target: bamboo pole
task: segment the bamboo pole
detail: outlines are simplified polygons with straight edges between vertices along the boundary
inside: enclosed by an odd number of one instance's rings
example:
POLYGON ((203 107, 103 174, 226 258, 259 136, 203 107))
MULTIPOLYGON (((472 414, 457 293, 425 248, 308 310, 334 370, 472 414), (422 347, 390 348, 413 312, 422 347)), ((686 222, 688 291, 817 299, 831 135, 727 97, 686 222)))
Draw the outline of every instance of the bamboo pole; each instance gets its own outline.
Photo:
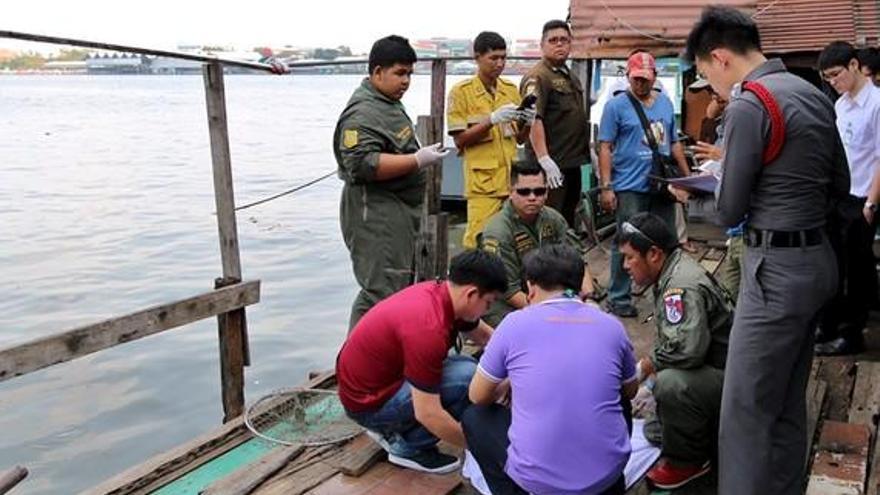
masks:
MULTIPOLYGON (((222 66, 218 61, 203 65, 203 70, 211 147, 215 197, 223 277, 214 283, 218 287, 239 282, 241 278, 241 269, 234 201, 234 196, 225 101, 225 92, 222 66)), ((244 413, 244 368, 248 359, 245 309, 238 309, 218 316, 218 324, 221 370, 222 395, 225 423, 244 413)))

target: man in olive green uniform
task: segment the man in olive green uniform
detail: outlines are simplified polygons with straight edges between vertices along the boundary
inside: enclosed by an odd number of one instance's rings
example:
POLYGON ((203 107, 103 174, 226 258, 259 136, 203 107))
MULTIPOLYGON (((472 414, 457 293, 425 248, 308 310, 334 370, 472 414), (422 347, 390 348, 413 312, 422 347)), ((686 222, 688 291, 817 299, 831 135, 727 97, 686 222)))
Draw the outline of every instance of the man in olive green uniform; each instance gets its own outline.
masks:
POLYGON ((569 26, 562 20, 553 20, 544 24, 541 41, 542 59, 521 80, 520 91, 524 98, 531 94, 536 96, 536 116, 526 144, 526 153, 528 160, 536 162, 544 169, 551 190, 547 204, 562 213, 569 226, 574 226, 574 213, 581 195, 581 168, 588 160, 588 150, 589 132, 581 82, 565 65, 571 51, 571 32, 569 26))
MULTIPOLYGON (((497 300, 483 319, 491 326, 497 326, 508 313, 528 305, 526 285, 522 262, 527 253, 541 246, 566 242, 582 253, 586 250, 575 233, 569 229, 563 217, 555 210, 545 206, 548 192, 545 173, 538 165, 517 163, 512 166, 511 177, 511 196, 504 202, 501 211, 492 216, 480 237, 480 245, 483 250, 498 255, 504 264, 507 275, 508 288, 503 297, 497 300)), ((592 297, 594 291, 591 274, 586 268, 581 288, 583 297, 592 297)))
POLYGON ((406 38, 391 36, 379 40, 372 47, 369 58, 369 75, 355 91, 339 118, 334 135, 333 145, 339 176, 345 183, 341 197, 340 222, 345 244, 350 252, 355 277, 361 289, 353 304, 349 329, 353 328, 362 315, 377 302, 412 283, 415 239, 418 230, 425 183, 423 168, 438 163, 446 153, 438 144, 419 148, 411 122, 399 100, 408 88, 416 57, 406 38))
POLYGON ((715 452, 728 339, 733 319, 733 302, 728 293, 692 258, 680 249, 675 234, 660 217, 649 213, 639 213, 623 223, 617 239, 624 259, 624 267, 639 285, 652 285, 655 301, 654 316, 657 332, 651 355, 640 360, 638 365, 639 377, 643 380, 655 374, 653 390, 662 432, 662 459, 647 475, 657 488, 671 489, 686 483, 708 472, 715 452))

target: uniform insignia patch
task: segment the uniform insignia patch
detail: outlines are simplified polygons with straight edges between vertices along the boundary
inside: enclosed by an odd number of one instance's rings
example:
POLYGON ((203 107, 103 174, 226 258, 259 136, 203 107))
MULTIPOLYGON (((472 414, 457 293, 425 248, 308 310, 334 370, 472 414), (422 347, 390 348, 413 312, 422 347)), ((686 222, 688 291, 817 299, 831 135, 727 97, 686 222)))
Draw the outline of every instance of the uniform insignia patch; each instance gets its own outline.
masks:
POLYGON ((552 241, 556 240, 555 232, 553 226, 548 224, 543 226, 541 230, 541 235, 543 239, 548 241, 552 241))
POLYGON ((346 148, 352 148, 358 144, 358 131, 355 129, 346 129, 343 133, 343 146, 346 148))
POLYGON ((498 254, 498 243, 497 239, 490 238, 483 241, 482 248, 484 251, 493 254, 498 254))
POLYGON ((681 322, 684 317, 684 306, 681 292, 671 294, 667 293, 664 297, 664 304, 666 316, 666 320, 671 324, 677 324, 681 322))
POLYGON ((554 89, 558 91, 563 91, 568 88, 568 84, 566 80, 561 78, 555 78, 557 79, 553 79, 552 84, 554 89))
POLYGON ((404 141, 411 137, 413 133, 412 129, 410 126, 406 126, 397 132, 396 136, 400 141, 404 141))
POLYGON ((533 79, 527 82, 524 87, 524 91, 525 95, 537 94, 537 83, 538 82, 533 79))

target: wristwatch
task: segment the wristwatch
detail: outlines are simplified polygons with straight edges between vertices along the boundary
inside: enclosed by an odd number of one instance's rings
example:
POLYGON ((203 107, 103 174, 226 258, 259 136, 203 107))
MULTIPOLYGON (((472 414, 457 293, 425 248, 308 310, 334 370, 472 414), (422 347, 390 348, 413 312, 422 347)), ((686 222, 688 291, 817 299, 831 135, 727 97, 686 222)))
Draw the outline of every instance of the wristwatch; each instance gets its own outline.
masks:
POLYGON ((867 200, 864 205, 864 207, 869 209, 873 212, 876 212, 878 208, 877 204, 869 200, 867 200))
POLYGON ((602 190, 611 190, 611 183, 604 183, 600 185, 599 189, 602 190))

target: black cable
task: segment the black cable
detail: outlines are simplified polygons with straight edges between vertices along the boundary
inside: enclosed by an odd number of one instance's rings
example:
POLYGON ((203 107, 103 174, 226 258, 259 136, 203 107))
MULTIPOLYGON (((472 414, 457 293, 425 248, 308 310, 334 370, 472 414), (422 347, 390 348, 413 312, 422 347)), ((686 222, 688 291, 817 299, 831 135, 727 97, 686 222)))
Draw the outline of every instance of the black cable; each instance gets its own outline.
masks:
POLYGON ((270 197, 266 198, 241 206, 235 208, 234 211, 238 211, 262 204, 267 202, 293 193, 315 184, 331 176, 336 174, 336 170, 333 171, 306 183, 277 194, 270 197))

